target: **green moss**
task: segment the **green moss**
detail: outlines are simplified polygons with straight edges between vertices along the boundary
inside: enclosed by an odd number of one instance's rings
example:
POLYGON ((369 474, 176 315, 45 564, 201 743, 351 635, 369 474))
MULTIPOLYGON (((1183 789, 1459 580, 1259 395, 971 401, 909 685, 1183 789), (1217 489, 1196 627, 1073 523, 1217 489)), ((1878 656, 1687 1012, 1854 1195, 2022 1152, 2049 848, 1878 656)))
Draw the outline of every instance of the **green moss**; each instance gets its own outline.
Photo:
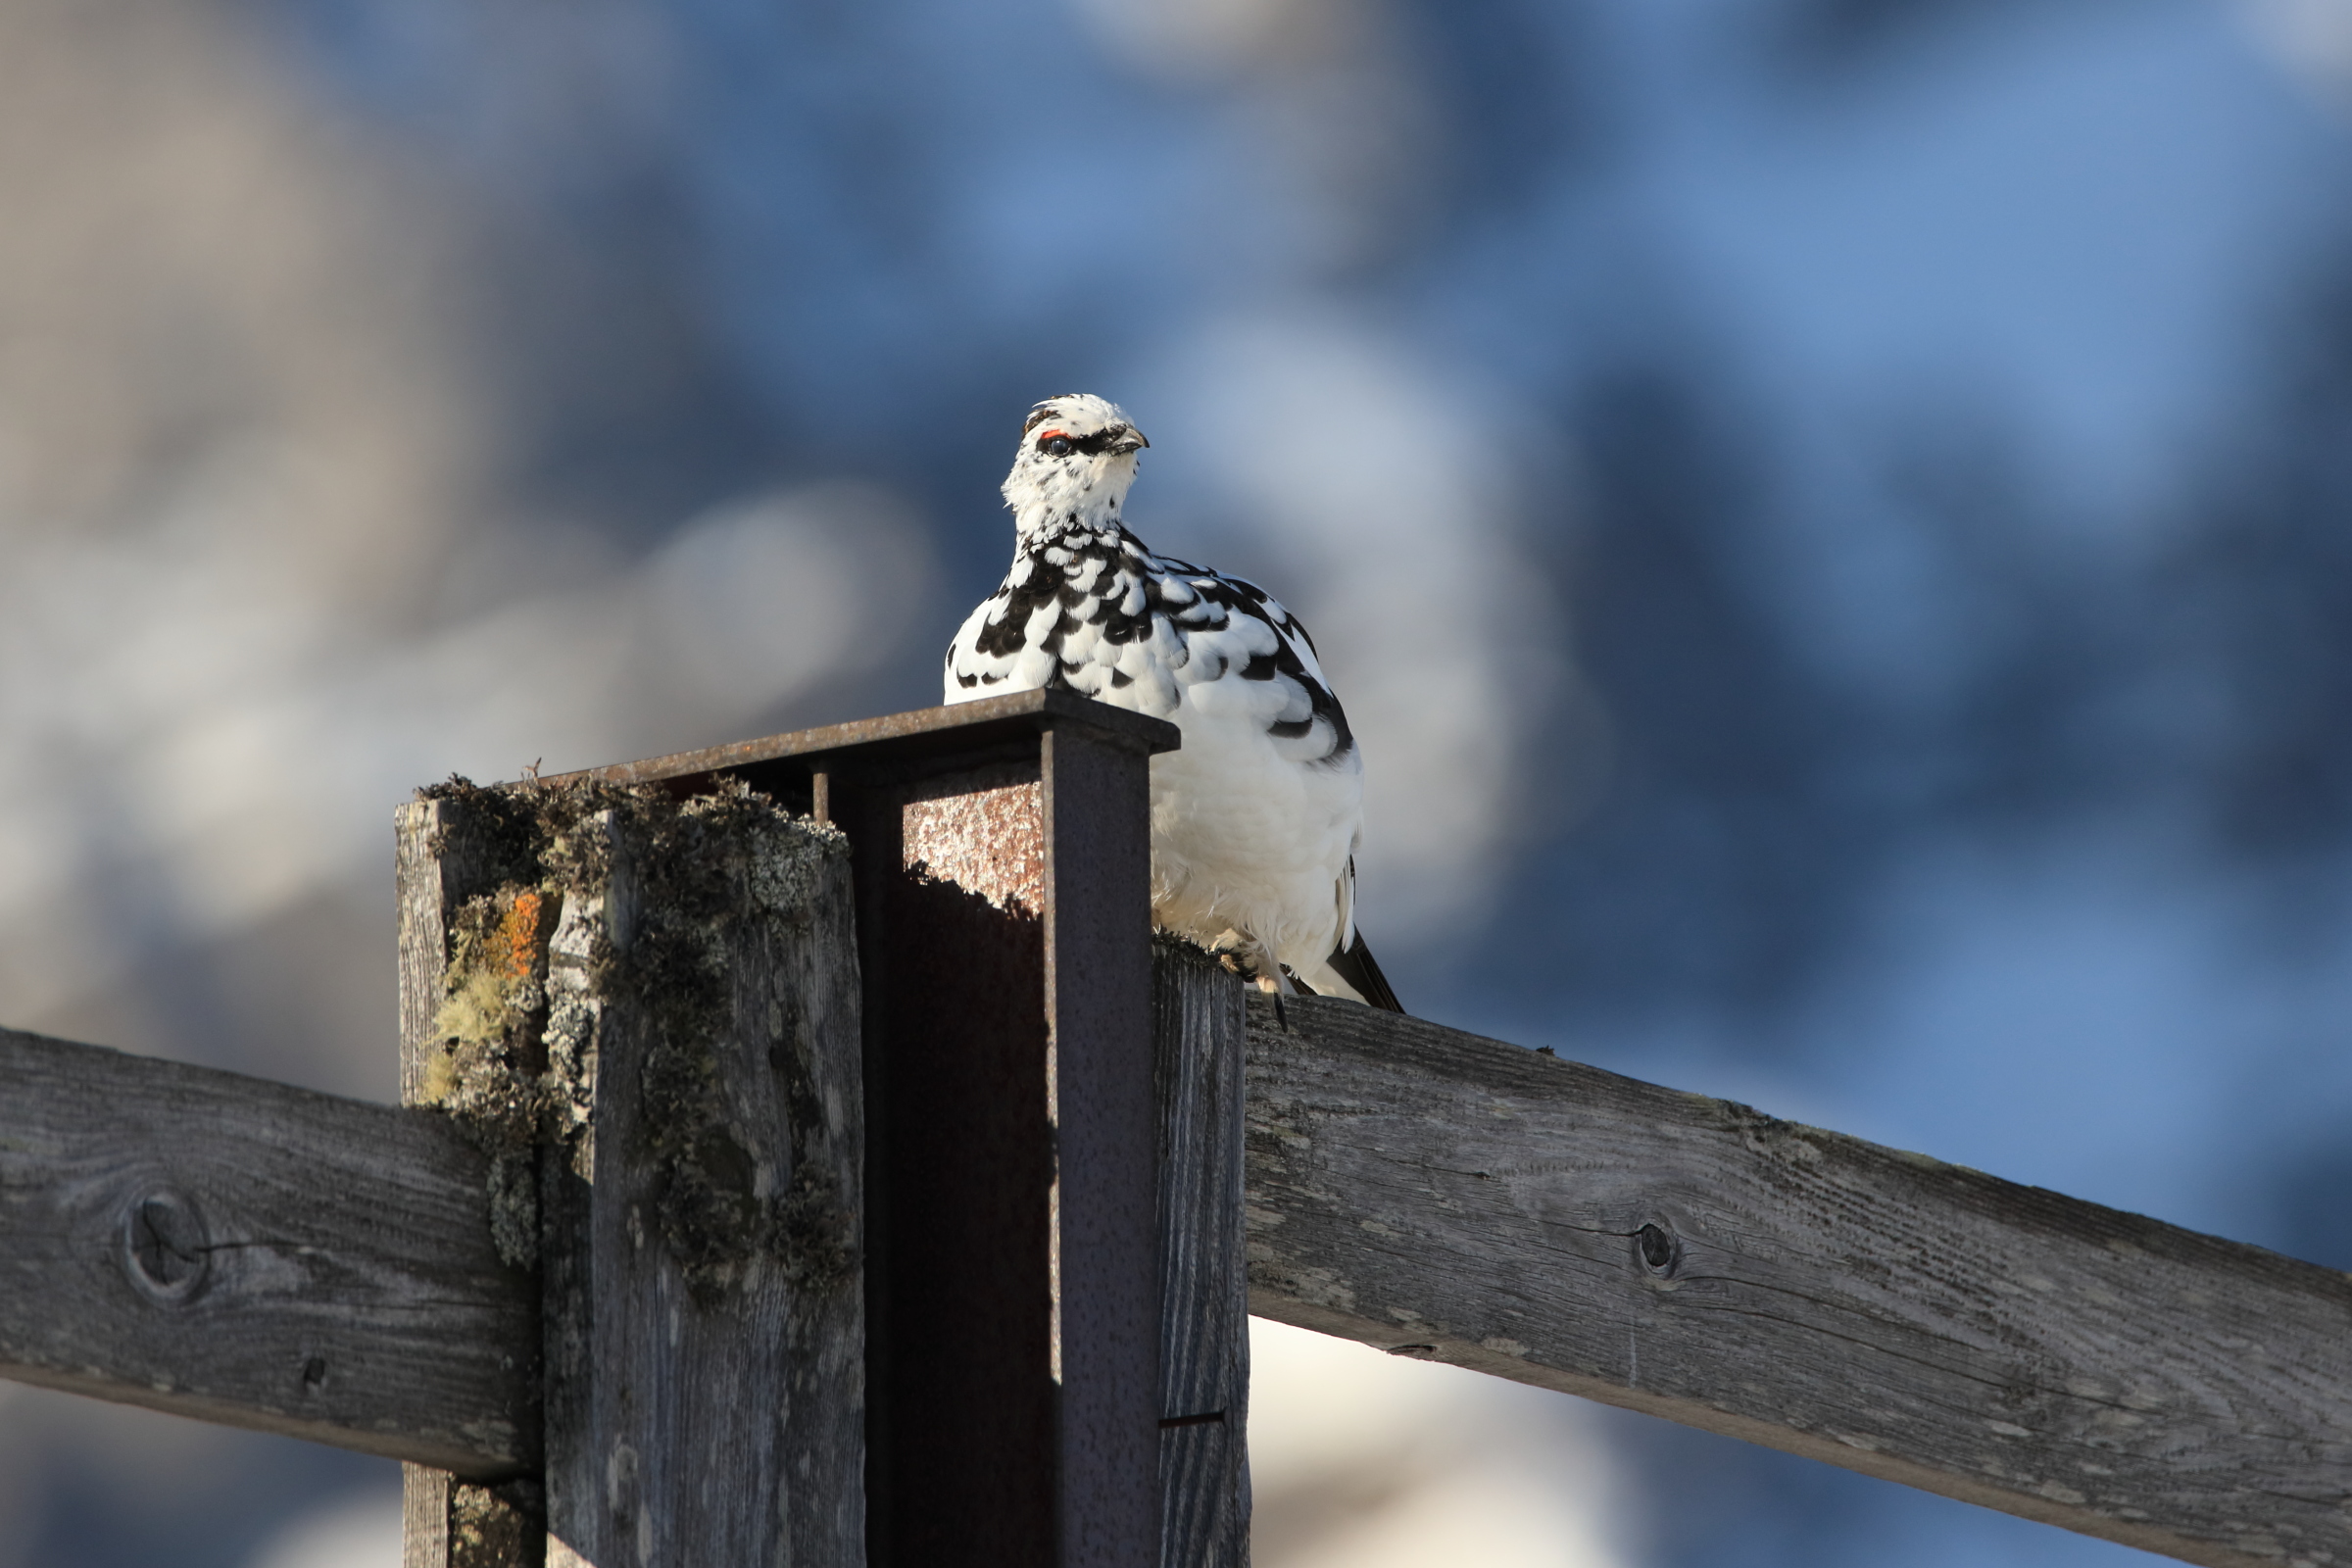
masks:
MULTIPOLYGON (((855 1217, 814 1161, 799 1160, 779 1191, 764 1191, 760 1165, 730 1103, 721 1053, 753 1049, 739 1023, 736 980, 730 960, 744 919, 807 926, 831 860, 847 858, 848 840, 835 828, 793 816, 734 780, 682 802, 660 788, 579 783, 485 791, 456 778, 423 794, 466 806, 470 849, 489 856, 503 878, 497 889, 454 911, 436 1055, 425 1067, 425 1098, 464 1119, 493 1153, 493 1225, 503 1254, 517 1261, 536 1233, 534 1154, 541 1144, 564 1150, 577 1173, 592 1178, 599 1158, 593 1113, 601 1037, 611 1008, 643 1033, 632 1149, 606 1152, 651 1167, 651 1223, 698 1298, 710 1303, 763 1259, 807 1289, 830 1285, 855 1271, 855 1217)), ((767 1064, 778 1073, 793 1151, 822 1149, 831 1136, 813 1083, 808 1026, 797 996, 766 999, 767 1064)))
MULTIPOLYGON (((847 855, 847 842, 836 829, 794 818, 738 784, 679 803, 660 795, 636 798, 625 810, 634 930, 605 954, 597 990, 623 998, 649 1027, 638 1083, 639 1155, 653 1165, 653 1222, 697 1297, 708 1299, 739 1280, 754 1259, 767 1258, 806 1278, 806 1256, 842 1250, 811 1238, 849 1233, 846 1214, 837 1225, 820 1217, 832 1202, 808 1180, 795 1177, 781 1194, 760 1193, 760 1165, 729 1106, 719 1052, 749 1048, 737 1027, 737 997, 729 960, 739 920, 752 913, 806 926, 817 896, 825 860, 847 855)), ((820 1108, 789 1085, 803 1046, 796 1004, 768 1060, 784 1070, 791 1147, 801 1151, 825 1135, 820 1108)))

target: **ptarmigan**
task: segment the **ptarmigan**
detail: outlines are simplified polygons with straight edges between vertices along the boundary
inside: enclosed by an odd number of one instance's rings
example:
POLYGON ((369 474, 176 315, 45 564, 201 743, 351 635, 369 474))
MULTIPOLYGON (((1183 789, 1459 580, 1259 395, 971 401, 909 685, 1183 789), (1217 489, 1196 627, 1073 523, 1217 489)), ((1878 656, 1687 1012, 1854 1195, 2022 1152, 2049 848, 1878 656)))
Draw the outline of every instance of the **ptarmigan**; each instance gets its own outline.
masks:
POLYGON ((1340 704, 1322 673, 1311 639, 1296 617, 1254 584, 1152 554, 1119 519, 1145 440, 1117 407, 1094 395, 1061 395, 1034 407, 1003 492, 1015 516, 1016 554, 1003 585, 964 621, 946 655, 945 695, 949 704, 1055 685, 1177 723, 1183 745, 1150 763, 1154 923, 1225 953, 1268 989, 1303 988, 1401 1010, 1354 927, 1354 853, 1360 840, 1362 759, 1340 704))

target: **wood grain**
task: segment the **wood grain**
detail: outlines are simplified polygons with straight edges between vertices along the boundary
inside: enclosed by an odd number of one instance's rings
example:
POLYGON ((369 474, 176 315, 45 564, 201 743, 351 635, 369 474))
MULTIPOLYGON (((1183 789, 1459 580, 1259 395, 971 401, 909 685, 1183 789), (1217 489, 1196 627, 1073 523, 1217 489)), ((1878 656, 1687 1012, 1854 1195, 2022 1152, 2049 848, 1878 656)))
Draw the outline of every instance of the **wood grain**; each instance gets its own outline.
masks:
MULTIPOLYGON (((438 800, 405 803, 395 813, 400 1084, 404 1106, 424 1102, 426 1073, 441 1041, 436 1024, 443 1002, 451 924, 459 907, 510 879, 536 873, 511 816, 486 801, 438 800)), ((515 1494, 415 1462, 404 1465, 403 1568, 538 1568, 544 1557, 544 1523, 538 1508, 518 1506, 515 1494)), ((535 1270, 514 1268, 521 1303, 514 1353, 525 1379, 531 1449, 538 1454, 541 1425, 539 1286, 535 1270)), ((486 1215, 491 1201, 490 1160, 479 1152, 475 1192, 486 1215)), ((435 1111, 416 1113, 458 1134, 456 1125, 435 1111)))
POLYGON ((0 1376, 226 1424, 270 1431, 488 1478, 523 1471, 536 1461, 527 1280, 500 1262, 487 1228, 486 1158, 443 1119, 189 1065, 0 1030, 0 1376))
POLYGON ((423 1562, 455 1568, 509 1568, 517 1563, 539 1564, 544 1560, 544 1514, 536 1476, 491 1485, 468 1483, 443 1470, 412 1463, 404 1466, 403 1524, 404 1563, 423 1562))
POLYGON ((639 802, 583 822, 572 833, 573 867, 550 955, 551 1030, 581 1031, 587 1126, 549 1149, 540 1174, 546 1290, 548 1561, 556 1565, 796 1563, 804 1568, 860 1568, 864 1561, 863 1308, 859 1282, 862 1137, 859 986, 846 843, 756 803, 710 810, 639 802))
POLYGON ((1158 1112, 1160 1276, 1160 1568, 1245 1568, 1249 1561, 1250 1499, 1246 1438, 1249 1369, 1248 1292, 1243 1253, 1243 1077, 1246 1013, 1241 981, 1200 949, 1166 938, 1153 944, 1152 1011, 1158 1112))
POLYGON ((2352 1278, 2266 1251, 1414 1020, 1331 1000, 1293 999, 1286 1031, 1260 1002, 1250 1003, 1249 1193, 1252 1311, 1383 1348, 1604 1400, 2200 1564, 2352 1563, 2352 1278))

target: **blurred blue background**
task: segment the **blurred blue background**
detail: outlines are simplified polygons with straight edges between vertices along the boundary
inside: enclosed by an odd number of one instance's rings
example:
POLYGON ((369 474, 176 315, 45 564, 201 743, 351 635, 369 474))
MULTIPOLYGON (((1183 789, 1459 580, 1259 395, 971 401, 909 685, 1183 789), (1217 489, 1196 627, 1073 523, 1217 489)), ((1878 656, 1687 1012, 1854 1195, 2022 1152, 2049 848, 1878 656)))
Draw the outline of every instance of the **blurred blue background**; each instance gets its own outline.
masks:
MULTIPOLYGON (((1029 403, 1070 389, 1112 396, 1152 434, 1134 522, 1155 548, 1259 577, 1314 626, 1371 769, 1361 917, 1406 1002, 1422 1014, 2335 1265, 2352 1256, 2352 4, 2345 0, 13 0, 0 24, 0 1022, 392 1099, 391 808, 417 781, 570 767, 936 702, 938 650, 1010 556, 995 489, 1029 403)), ((2132 1552, 1566 1398, 1436 1383, 1466 1447, 1314 1448, 1312 1357, 1269 1379, 1260 1568, 1368 1567, 1416 1528, 1420 1565, 2120 1565, 2132 1552), (1416 1487, 1443 1472, 1485 1519, 1525 1518, 1516 1545, 1448 1528, 1416 1487)), ((385 1566, 390 1466, 0 1386, 0 1565, 385 1566)))

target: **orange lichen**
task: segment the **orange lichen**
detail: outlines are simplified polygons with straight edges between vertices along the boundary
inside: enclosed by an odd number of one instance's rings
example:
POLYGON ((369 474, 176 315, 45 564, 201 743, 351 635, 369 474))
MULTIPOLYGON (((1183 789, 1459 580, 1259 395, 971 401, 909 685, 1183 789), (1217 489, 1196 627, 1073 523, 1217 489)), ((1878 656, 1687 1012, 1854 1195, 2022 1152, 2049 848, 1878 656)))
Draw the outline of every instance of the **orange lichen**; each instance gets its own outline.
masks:
POLYGON ((529 979, 535 971, 539 957, 542 900, 538 893, 525 891, 516 896, 502 916, 494 938, 494 953, 506 977, 514 980, 529 979))

